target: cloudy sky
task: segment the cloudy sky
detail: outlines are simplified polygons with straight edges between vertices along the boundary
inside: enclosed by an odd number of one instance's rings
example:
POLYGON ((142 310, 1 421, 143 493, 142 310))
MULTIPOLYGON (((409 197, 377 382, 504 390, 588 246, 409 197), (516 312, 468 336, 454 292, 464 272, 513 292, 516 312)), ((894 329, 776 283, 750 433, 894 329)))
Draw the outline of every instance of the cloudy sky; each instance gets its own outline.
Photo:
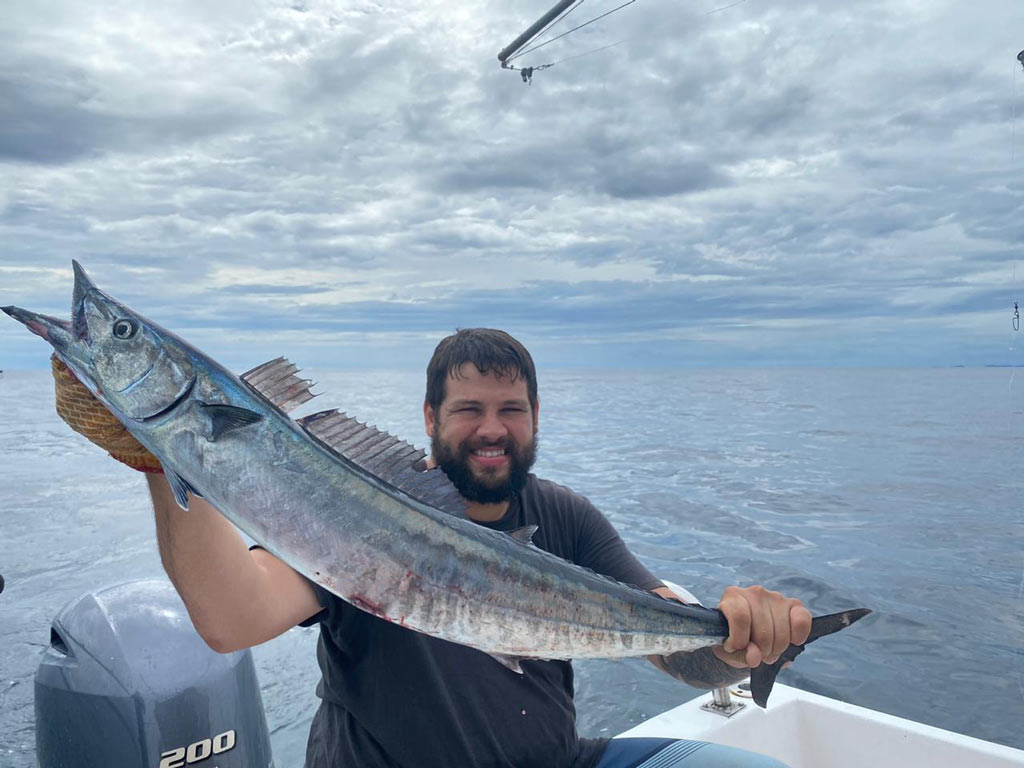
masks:
MULTIPOLYGON (((876 0, 849 3, 770 0, 643 0, 516 61, 524 66, 558 62, 527 85, 497 64, 496 54, 555 0, 450 0, 121 3, 6 3, 0 33, 0 303, 66 315, 75 257, 102 288, 238 369, 282 353, 307 366, 423 366, 437 340, 458 326, 497 325, 522 338, 543 365, 936 365, 1023 362, 1011 325, 1013 301, 1024 301, 1024 70, 1015 58, 1024 45, 1024 4, 1018 0, 876 0)), ((0 368, 41 367, 47 362, 40 341, 0 315, 0 368)), ((586 0, 556 32, 612 9, 618 1, 586 0)))

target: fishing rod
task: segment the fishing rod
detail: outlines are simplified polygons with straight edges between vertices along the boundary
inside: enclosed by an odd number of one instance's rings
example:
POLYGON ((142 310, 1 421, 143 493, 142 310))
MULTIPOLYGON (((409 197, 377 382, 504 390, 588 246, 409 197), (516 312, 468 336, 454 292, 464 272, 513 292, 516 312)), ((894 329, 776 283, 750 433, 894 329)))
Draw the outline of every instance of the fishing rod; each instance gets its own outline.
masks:
POLYGON ((578 0, 561 0, 559 2, 517 37, 507 46, 499 52, 497 57, 503 68, 507 68, 507 59, 526 44, 571 5, 578 0))
MULTIPOLYGON (((572 28, 555 37, 509 56, 507 60, 510 61, 531 52, 548 45, 574 32, 600 20, 636 2, 636 0, 627 0, 620 5, 602 14, 572 28)), ((575 7, 564 14, 561 18, 567 17, 575 7)), ((581 4, 583 0, 578 0, 581 4)))
MULTIPOLYGON (((524 48, 540 34, 564 19, 581 5, 585 0, 561 0, 498 53, 497 57, 503 69, 519 71, 524 83, 532 83, 533 74, 562 62, 567 61, 611 48, 625 41, 621 40, 614 43, 589 50, 575 56, 544 64, 527 67, 520 67, 510 63, 515 59, 548 45, 633 4, 637 0, 626 0, 615 7, 546 41, 524 48)), ((737 0, 728 4, 718 7, 703 14, 710 15, 743 4, 748 0, 737 0)), ((1024 50, 1018 58, 1024 66, 1024 50)))
POLYGON ((562 61, 567 61, 604 50, 624 42, 620 41, 593 49, 566 59, 529 67, 519 67, 512 64, 513 60, 547 45, 608 16, 637 1, 627 0, 614 8, 545 41, 523 49, 541 33, 565 18, 580 6, 584 0, 561 0, 497 54, 503 69, 520 71, 523 82, 530 84, 534 73, 549 68, 562 61))

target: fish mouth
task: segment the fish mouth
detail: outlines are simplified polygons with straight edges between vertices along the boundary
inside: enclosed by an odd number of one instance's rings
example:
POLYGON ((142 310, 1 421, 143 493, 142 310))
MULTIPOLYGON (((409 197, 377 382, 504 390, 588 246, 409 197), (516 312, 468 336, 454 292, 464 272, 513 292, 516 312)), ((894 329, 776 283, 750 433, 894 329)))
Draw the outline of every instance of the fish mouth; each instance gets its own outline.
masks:
POLYGON ((82 343, 76 336, 72 322, 12 306, 0 308, 6 314, 25 325, 33 333, 51 344, 57 357, 66 364, 83 384, 94 394, 99 390, 92 378, 87 360, 88 346, 82 343))
POLYGON ((31 332, 49 342, 60 350, 63 346, 72 334, 72 325, 69 321, 30 311, 14 306, 0 307, 0 310, 25 325, 31 332))
POLYGON ((23 324, 33 333, 49 342, 62 358, 69 354, 73 345, 77 342, 90 343, 85 310, 85 301, 91 291, 98 290, 79 263, 72 260, 75 280, 72 301, 71 321, 53 317, 14 306, 8 306, 0 308, 5 313, 23 324))

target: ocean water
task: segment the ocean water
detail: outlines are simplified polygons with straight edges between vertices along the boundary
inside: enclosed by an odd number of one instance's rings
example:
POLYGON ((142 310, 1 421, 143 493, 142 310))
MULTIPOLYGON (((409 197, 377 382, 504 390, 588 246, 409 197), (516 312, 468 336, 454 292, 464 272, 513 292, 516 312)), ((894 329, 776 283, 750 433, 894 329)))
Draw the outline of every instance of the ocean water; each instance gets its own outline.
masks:
MULTIPOLYGON (((540 452, 536 472, 588 495, 609 516, 636 554, 658 575, 683 585, 712 605, 727 585, 760 583, 798 597, 817 614, 865 605, 875 612, 852 628, 813 645, 780 679, 791 685, 974 736, 1024 749, 1024 520, 1020 481, 1024 467, 1024 377, 1014 383, 1012 369, 698 369, 665 371, 547 370, 541 374, 540 452)), ((48 640, 50 620, 67 601, 107 584, 162 576, 144 482, 67 429, 54 414, 48 372, 8 372, 0 376, 0 570, 8 584, 0 599, 0 768, 34 766, 33 674, 48 640)), ((579 727, 584 735, 612 735, 699 694, 638 660, 577 662, 579 727)), ((315 629, 296 629, 254 650, 276 763, 281 768, 300 766, 309 722, 316 707, 315 629)), ((422 374, 385 371, 347 372, 308 371, 324 394, 307 409, 338 406, 422 446, 422 374)))

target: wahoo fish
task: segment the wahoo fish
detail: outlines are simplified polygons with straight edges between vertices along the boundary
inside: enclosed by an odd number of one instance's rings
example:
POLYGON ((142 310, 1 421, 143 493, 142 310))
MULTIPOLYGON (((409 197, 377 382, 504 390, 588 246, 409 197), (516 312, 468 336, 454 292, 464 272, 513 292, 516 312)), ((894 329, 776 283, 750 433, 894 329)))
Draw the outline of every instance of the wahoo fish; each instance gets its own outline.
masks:
MULTIPOLYGON (((298 378, 296 367, 281 357, 237 376, 192 346, 98 289, 75 261, 71 322, 9 306, 2 309, 47 341, 83 383, 162 464, 179 505, 187 510, 189 492, 206 499, 246 534, 297 571, 358 608, 407 628, 484 651, 517 672, 520 659, 619 658, 690 651, 723 643, 729 630, 722 612, 671 601, 595 573, 547 553, 530 543, 534 527, 504 534, 476 524, 465 515, 465 501, 439 468, 424 469, 424 451, 333 409, 292 420, 288 412, 312 398, 310 381, 298 378)), ((752 694, 763 707, 780 668, 804 649, 793 644, 774 664, 752 669, 752 694)), ((808 642, 847 626, 870 612, 860 609, 814 618, 808 642)))

